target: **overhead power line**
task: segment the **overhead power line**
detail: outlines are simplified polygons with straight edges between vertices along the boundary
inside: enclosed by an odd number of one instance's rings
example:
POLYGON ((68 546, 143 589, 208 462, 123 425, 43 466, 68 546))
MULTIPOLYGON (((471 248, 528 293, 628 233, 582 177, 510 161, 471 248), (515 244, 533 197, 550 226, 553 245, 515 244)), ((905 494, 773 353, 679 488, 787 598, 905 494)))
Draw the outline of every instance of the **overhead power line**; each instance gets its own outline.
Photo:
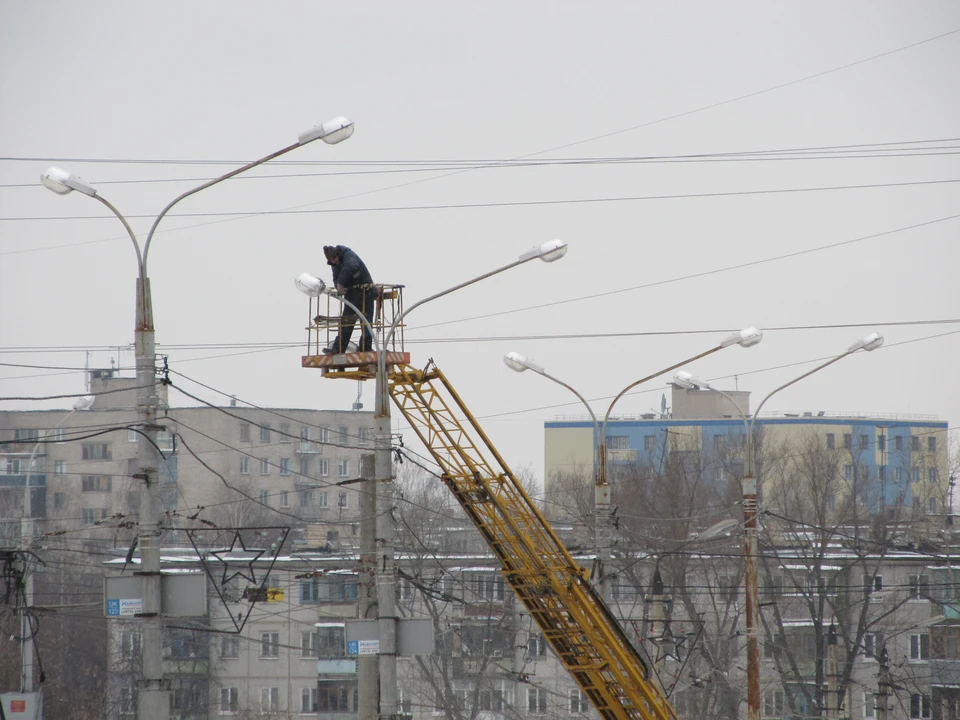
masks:
MULTIPOLYGON (((222 217, 220 218, 290 215, 441 210, 477 209, 507 207, 553 206, 560 205, 628 202, 769 195, 873 189, 953 184, 960 183, 959 179, 952 179, 807 187, 797 188, 770 188, 766 189, 632 196, 472 203, 452 203, 432 205, 382 206, 355 208, 302 208, 275 210, 179 213, 169 213, 168 218, 222 217)), ((41 221, 116 220, 114 215, 82 215, 78 216, 22 216, 0 217, 0 221, 41 221)), ((140 219, 154 219, 153 215, 126 215, 127 220, 140 219)))

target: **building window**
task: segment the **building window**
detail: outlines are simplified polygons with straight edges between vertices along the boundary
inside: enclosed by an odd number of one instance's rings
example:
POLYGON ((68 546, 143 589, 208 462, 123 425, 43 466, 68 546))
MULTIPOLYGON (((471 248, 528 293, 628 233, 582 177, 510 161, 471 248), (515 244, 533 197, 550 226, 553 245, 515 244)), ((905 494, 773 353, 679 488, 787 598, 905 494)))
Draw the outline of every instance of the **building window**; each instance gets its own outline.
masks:
POLYGON ((260 443, 269 443, 271 439, 271 427, 269 423, 265 423, 260 426, 260 443))
POLYGON ((852 434, 846 432, 843 436, 844 448, 847 449, 852 449, 852 434))
POLYGON ((920 482, 920 467, 913 467, 911 470, 911 478, 912 482, 920 482))
POLYGON ((487 601, 496 602, 502 601, 504 596, 504 581, 501 575, 489 574, 491 575, 480 575, 475 578, 475 586, 476 594, 482 599, 487 601))
POLYGON ((269 505, 270 494, 268 490, 262 488, 259 492, 259 500, 262 505, 269 505))
POLYGON ((831 494, 826 497, 827 503, 827 509, 832 512, 836 510, 836 496, 833 494, 831 494))
POLYGON ((62 492, 54 492, 54 505, 55 509, 62 509, 66 507, 67 501, 66 497, 66 493, 62 492))
POLYGON ((313 491, 312 498, 314 502, 313 504, 318 507, 324 509, 328 508, 328 493, 324 491, 313 491))
POLYGON ((610 450, 630 450, 630 445, 628 436, 620 435, 608 436, 606 440, 607 448, 610 450))
POLYGON ((112 455, 109 443, 82 443, 82 459, 87 460, 112 460, 112 455))
POLYGON ((531 658, 542 657, 546 656, 547 641, 541 632, 531 632, 528 636, 528 646, 527 644, 528 653, 531 658))
POLYGON ((878 479, 882 482, 886 481, 886 465, 878 465, 878 479))
POLYGON ((236 713, 238 709, 238 703, 239 691, 237 687, 229 687, 220 689, 220 714, 236 713))
POLYGON ((284 423, 279 426, 280 443, 291 443, 291 437, 290 428, 289 424, 284 423))
POLYGON ((269 461, 265 458, 260 458, 260 475, 270 475, 270 466, 269 461))
POLYGON ((101 476, 97 475, 93 476, 84 475, 82 478, 82 492, 110 492, 112 488, 112 480, 111 476, 101 476))
POLYGON ((338 508, 348 508, 348 496, 346 492, 340 492, 338 495, 338 508))
POLYGON ((329 443, 329 428, 324 426, 318 428, 319 436, 319 442, 323 444, 329 443))
POLYGON ((783 691, 768 691, 764 696, 763 717, 783 717, 785 708, 785 697, 783 691))
POLYGON ((727 436, 723 435, 715 435, 713 439, 714 439, 714 450, 719 453, 724 453, 727 449, 727 436))
POLYGON ((657 447, 657 439, 655 435, 645 435, 644 438, 644 448, 645 452, 649 454, 655 452, 657 447))
POLYGON ((220 655, 221 659, 239 659, 239 639, 236 637, 223 637, 221 640, 221 650, 220 655))
POLYGON ((864 698, 863 707, 863 717, 868 719, 876 717, 875 712, 875 698, 873 693, 868 690, 864 690, 863 694, 864 698))
POLYGON ((360 445, 367 445, 372 437, 372 428, 364 427, 360 427, 358 430, 358 437, 360 445))
POLYGON ((240 428, 240 442, 250 442, 251 438, 250 425, 249 423, 241 423, 240 428))
POLYGON ((568 693, 569 701, 569 712, 572 714, 586 714, 588 711, 589 705, 587 696, 578 688, 570 688, 568 693))
POLYGON ((859 437, 859 445, 861 450, 866 450, 869 446, 869 439, 867 435, 861 434, 859 437))
POLYGON ((877 439, 877 446, 879 451, 884 452, 886 451, 886 436, 882 434, 878 434, 877 439))
POLYGON ((301 658, 316 658, 319 656, 318 641, 318 635, 317 631, 301 631, 301 658))
POLYGON ((916 600, 929 598, 929 578, 925 573, 920 575, 908 575, 908 599, 912 599, 916 600))
POLYGON ((318 628, 315 634, 317 637, 317 651, 319 656, 329 658, 343 657, 345 653, 345 625, 331 625, 318 628))
POLYGON ((903 450, 903 436, 896 436, 894 446, 895 444, 895 451, 899 452, 903 450))
POLYGON ((123 660, 138 660, 140 657, 141 641, 141 634, 136 631, 122 631, 120 641, 120 655, 123 660))
POLYGON ((853 481, 854 477, 854 465, 844 465, 844 479, 848 481, 853 481))
POLYGON ((323 682, 318 689, 318 713, 339 712, 350 712, 349 700, 351 695, 349 691, 356 688, 337 682, 323 682))
POLYGON ((289 476, 291 473, 291 467, 290 458, 280 458, 280 476, 289 476))
POLYGON ((348 445, 349 438, 350 438, 347 426, 339 426, 339 442, 344 445, 348 445))
POLYGON ((936 483, 938 475, 936 467, 928 468, 928 481, 931 483, 936 483))
POLYGON ((835 449, 836 445, 835 438, 835 433, 826 433, 826 445, 827 449, 835 449))
POLYGON ((934 497, 930 497, 928 500, 928 514, 936 514, 937 510, 937 499, 934 497))
POLYGON ((279 687, 262 687, 260 690, 260 710, 263 712, 275 712, 279 711, 279 687))
POLYGON ((120 716, 125 716, 133 717, 136 713, 136 698, 134 689, 127 687, 120 688, 119 707, 119 712, 120 716))
POLYGON ((329 460, 325 459, 321 459, 319 463, 320 469, 320 476, 325 477, 329 475, 329 460))
POLYGON ((138 442, 140 434, 137 430, 128 427, 127 434, 127 442, 134 443, 138 442))
POLYGON ((910 634, 910 660, 929 660, 929 652, 930 638, 929 634, 910 634))
POLYGON ((280 491, 280 507, 289 507, 289 491, 280 491))
POLYGON ((66 475, 66 462, 62 460, 56 460, 54 466, 54 474, 58 476, 62 476, 66 475))
POLYGON ((107 518, 107 512, 106 508, 82 508, 82 520, 84 525, 93 525, 107 518))
POLYGON ((338 462, 338 475, 341 477, 347 477, 349 474, 349 459, 343 459, 338 462))
POLYGON ((260 645, 259 656, 262 658, 277 658, 279 654, 279 633, 275 632, 260 632, 260 645))
POLYGON ((926 694, 911 694, 910 699, 910 718, 915 718, 926 719, 931 718, 931 705, 930 696, 926 694))
POLYGON ((303 477, 309 477, 309 458, 305 457, 301 457, 299 464, 299 475, 303 477))
POLYGON ((868 657, 877 657, 881 647, 883 646, 883 636, 879 633, 865 633, 863 642, 864 650, 864 655, 868 657))
POLYGON ((920 452, 920 440, 919 436, 911 436, 911 452, 920 452))
POLYGON ((14 431, 14 442, 23 443, 35 443, 39 441, 39 429, 16 428, 14 431))
POLYGON ((527 709, 529 713, 540 713, 542 714, 547 712, 547 692, 545 688, 529 687, 527 690, 527 709))
POLYGON ((312 687, 310 688, 303 688, 301 695, 301 714, 314 714, 318 712, 318 687, 312 687))
POLYGON ((314 579, 300 581, 300 604, 314 604, 318 602, 318 582, 314 579))
POLYGON ((240 457, 240 475, 250 475, 250 458, 246 456, 240 457))
POLYGON ((937 437, 932 435, 927 437, 927 451, 930 453, 935 453, 937 445, 937 437))

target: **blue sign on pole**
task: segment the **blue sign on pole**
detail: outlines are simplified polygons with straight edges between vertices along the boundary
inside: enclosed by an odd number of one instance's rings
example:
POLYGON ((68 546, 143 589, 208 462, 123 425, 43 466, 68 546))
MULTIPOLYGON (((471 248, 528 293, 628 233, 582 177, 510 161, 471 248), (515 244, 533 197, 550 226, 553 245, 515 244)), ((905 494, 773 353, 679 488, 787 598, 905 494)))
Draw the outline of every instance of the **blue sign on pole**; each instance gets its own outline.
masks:
POLYGON ((347 642, 347 656, 354 656, 359 655, 359 642, 355 640, 347 642))
POLYGON ((107 617, 120 617, 120 599, 107 599, 107 617))

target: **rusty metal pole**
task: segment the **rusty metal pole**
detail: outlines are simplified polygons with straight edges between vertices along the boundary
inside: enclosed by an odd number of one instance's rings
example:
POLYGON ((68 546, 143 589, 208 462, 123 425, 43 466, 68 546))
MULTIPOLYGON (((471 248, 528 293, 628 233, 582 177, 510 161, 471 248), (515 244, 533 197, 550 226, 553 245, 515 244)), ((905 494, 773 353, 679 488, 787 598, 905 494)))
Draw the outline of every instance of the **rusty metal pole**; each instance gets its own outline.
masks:
POLYGON ((748 720, 760 720, 761 701, 758 629, 759 625, 759 595, 757 565, 758 552, 757 491, 757 481, 755 475, 755 454, 752 419, 747 425, 746 450, 746 467, 742 487, 744 519, 744 557, 746 630, 747 636, 747 694, 748 720))

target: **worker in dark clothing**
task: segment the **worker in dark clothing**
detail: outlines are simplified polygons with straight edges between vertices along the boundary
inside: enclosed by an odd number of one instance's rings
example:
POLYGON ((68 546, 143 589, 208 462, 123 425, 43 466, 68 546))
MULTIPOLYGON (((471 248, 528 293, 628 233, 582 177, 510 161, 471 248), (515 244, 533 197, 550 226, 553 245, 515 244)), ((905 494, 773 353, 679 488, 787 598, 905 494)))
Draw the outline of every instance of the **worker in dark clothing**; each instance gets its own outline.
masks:
MULTIPOLYGON (((324 246, 323 250, 328 263, 332 268, 333 281, 338 292, 350 303, 359 309, 368 322, 372 324, 377 293, 370 274, 361 258, 347 246, 324 246)), ((346 352, 358 317, 350 307, 344 303, 340 323, 340 332, 328 348, 323 349, 324 354, 338 354, 346 352)), ((362 329, 362 337, 359 347, 360 353, 373 350, 371 333, 365 322, 362 329)))

